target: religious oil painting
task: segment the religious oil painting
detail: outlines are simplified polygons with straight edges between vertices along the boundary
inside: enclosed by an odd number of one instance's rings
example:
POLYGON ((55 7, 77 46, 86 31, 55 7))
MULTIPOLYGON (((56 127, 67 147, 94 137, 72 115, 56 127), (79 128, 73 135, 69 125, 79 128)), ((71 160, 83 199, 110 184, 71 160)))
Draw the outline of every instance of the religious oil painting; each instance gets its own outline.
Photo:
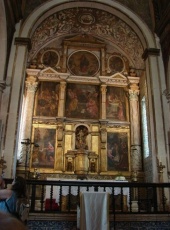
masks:
POLYGON ((109 65, 110 73, 113 74, 118 72, 122 72, 124 69, 124 63, 123 59, 118 56, 114 55, 110 57, 109 60, 109 65))
POLYGON ((108 87, 106 97, 106 117, 109 119, 111 119, 119 121, 126 121, 127 119, 126 115, 127 111, 127 100, 124 89, 120 87, 108 87))
POLYGON ((92 53, 88 51, 83 51, 83 50, 81 51, 77 51, 70 55, 69 59, 68 60, 68 67, 69 71, 74 75, 81 76, 93 77, 92 76, 96 75, 99 70, 99 61, 97 57, 97 56, 92 53))
POLYGON ((31 167, 38 168, 54 168, 55 155, 56 137, 56 129, 55 127, 51 128, 46 128, 45 126, 43 127, 34 127, 34 131, 33 138, 35 144, 32 151, 32 163, 31 167))
POLYGON ((107 167, 108 171, 128 171, 129 167, 128 150, 128 132, 115 132, 111 133, 109 132, 107 136, 107 167))
POLYGON ((98 119, 99 117, 99 90, 98 86, 92 85, 86 85, 72 84, 68 84, 67 90, 66 93, 66 110, 65 108, 66 113, 66 117, 72 118, 91 119, 98 119))
POLYGON ((51 82, 40 82, 40 84, 37 92, 36 109, 35 115, 38 116, 56 117, 57 117, 58 113, 59 92, 59 83, 51 82))
POLYGON ((42 62, 45 66, 49 67, 49 66, 53 68, 56 67, 59 61, 59 56, 57 52, 58 51, 52 50, 46 50, 43 54, 42 58, 42 62))

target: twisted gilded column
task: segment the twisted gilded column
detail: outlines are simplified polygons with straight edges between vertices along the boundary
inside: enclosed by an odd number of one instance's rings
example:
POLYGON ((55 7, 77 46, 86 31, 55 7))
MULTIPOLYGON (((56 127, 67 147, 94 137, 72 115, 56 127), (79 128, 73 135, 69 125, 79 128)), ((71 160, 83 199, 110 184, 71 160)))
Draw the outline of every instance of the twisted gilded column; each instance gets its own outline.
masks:
POLYGON ((131 170, 134 171, 140 171, 142 170, 142 166, 141 147, 141 139, 140 132, 141 134, 140 126, 140 122, 139 103, 139 86, 138 88, 139 78, 137 77, 128 77, 129 83, 129 96, 130 110, 130 114, 131 132, 131 170))

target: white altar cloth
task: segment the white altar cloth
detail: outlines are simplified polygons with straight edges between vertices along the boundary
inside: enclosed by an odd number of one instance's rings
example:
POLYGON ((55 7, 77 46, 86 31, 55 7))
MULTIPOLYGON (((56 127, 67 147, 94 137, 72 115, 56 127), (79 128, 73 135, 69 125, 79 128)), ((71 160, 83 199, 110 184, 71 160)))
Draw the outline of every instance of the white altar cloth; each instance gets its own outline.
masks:
POLYGON ((82 192, 80 196, 80 230, 109 230, 109 194, 105 192, 82 192))
MULTIPOLYGON (((59 179, 61 180, 54 178, 47 178, 47 180, 64 181, 74 181, 82 183, 83 182, 113 182, 120 183, 118 181, 112 180, 82 180, 64 179, 59 179)), ((56 199, 57 204, 59 202, 59 198, 60 186, 53 186, 53 199, 56 199)), ((98 187, 98 192, 108 192, 106 193, 112 194, 112 187, 106 187, 104 191, 104 187, 98 187)), ((94 186, 90 187, 89 186, 89 191, 87 191, 87 188, 85 187, 80 187, 80 193, 86 192, 95 192, 95 190, 94 186)), ((67 196, 69 193, 69 186, 62 186, 62 194, 63 196, 67 196)), ((78 195, 78 186, 71 186, 71 194, 75 196, 78 195)), ((128 200, 129 194, 129 188, 127 187, 123 187, 125 188, 122 188, 123 195, 126 195, 127 197, 127 202, 129 199, 128 200)), ((51 186, 46 186, 46 190, 45 199, 50 198, 50 194, 51 186)), ((119 187, 114 187, 114 195, 117 195, 121 193, 121 188, 119 187)), ((127 182, 128 181, 120 181, 120 182, 127 182)))

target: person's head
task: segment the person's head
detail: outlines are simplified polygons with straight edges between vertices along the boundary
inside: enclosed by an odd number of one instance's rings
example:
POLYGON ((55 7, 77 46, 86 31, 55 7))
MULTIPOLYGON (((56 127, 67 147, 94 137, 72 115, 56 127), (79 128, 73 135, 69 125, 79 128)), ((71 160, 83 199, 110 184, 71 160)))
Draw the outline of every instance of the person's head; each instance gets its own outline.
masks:
POLYGON ((0 227, 1 225, 0 229, 3 230, 11 230, 15 229, 20 230, 27 230, 27 227, 20 221, 19 220, 8 213, 5 213, 0 211, 0 227))
POLYGON ((20 197, 26 197, 26 181, 23 177, 17 176, 19 177, 16 177, 12 185, 12 188, 11 189, 16 192, 17 196, 20 197))

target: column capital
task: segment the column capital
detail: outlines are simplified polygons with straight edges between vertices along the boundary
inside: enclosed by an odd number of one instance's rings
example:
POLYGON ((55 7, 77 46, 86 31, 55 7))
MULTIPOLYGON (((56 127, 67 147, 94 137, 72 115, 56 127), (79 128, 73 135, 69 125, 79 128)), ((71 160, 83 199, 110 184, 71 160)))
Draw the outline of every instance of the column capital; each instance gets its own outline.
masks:
POLYGON ((131 90, 130 88, 129 93, 129 97, 130 101, 138 101, 139 91, 140 90, 131 90))
POLYGON ((26 86, 26 89, 31 92, 35 92, 37 88, 38 85, 37 78, 38 77, 28 76, 25 82, 26 86))
POLYGON ((101 93, 104 94, 107 92, 107 85, 101 85, 101 93))
POLYGON ((128 79, 128 84, 130 89, 134 90, 138 90, 139 88, 138 84, 139 86, 139 82, 140 78, 138 77, 133 77, 129 76, 127 77, 128 79))
POLYGON ((65 91, 67 83, 65 81, 61 81, 60 83, 60 87, 61 91, 65 91))

